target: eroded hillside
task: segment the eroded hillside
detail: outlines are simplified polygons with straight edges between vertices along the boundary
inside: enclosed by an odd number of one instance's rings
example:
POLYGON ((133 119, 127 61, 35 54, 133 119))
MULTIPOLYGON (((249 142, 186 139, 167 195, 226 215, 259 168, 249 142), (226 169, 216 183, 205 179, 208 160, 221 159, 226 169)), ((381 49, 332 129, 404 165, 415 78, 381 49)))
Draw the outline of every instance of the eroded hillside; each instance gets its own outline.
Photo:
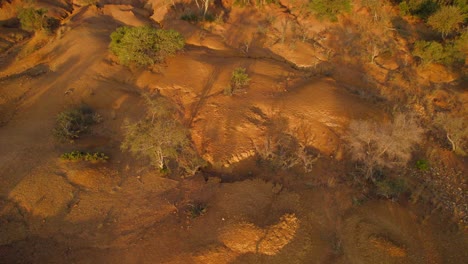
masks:
MULTIPOLYGON (((236 1, 48 1, 24 2, 12 0, 0 2, 0 257, 4 263, 386 263, 463 263, 467 261, 466 140, 466 48, 462 47, 466 23, 443 38, 410 8, 404 17, 400 6, 384 1, 355 1, 347 8, 338 8, 335 15, 323 18, 313 6, 320 6, 320 1, 236 1), (112 33, 121 26, 159 28, 179 32, 186 43, 183 49, 155 64, 144 66, 133 63, 124 66, 120 57, 109 49, 112 33), (149 161, 155 156, 136 155, 128 145, 131 124, 153 125, 162 142, 168 136, 183 143, 170 150, 159 168, 149 161), (415 41, 437 41, 460 49, 449 56, 450 61, 427 61, 425 50, 415 51, 415 41), (75 134, 58 134, 60 116, 90 118, 82 128, 64 130, 75 134), (18 19, 26 8, 39 11, 40 24, 30 22, 27 30, 23 19, 18 19), (367 146, 362 153, 355 146, 367 146), (362 145, 361 136, 369 141, 362 145), (184 141, 175 135, 187 136, 184 141)), ((155 142, 155 133, 139 143, 155 142)), ((148 145, 138 151, 153 149, 155 145, 148 145)))

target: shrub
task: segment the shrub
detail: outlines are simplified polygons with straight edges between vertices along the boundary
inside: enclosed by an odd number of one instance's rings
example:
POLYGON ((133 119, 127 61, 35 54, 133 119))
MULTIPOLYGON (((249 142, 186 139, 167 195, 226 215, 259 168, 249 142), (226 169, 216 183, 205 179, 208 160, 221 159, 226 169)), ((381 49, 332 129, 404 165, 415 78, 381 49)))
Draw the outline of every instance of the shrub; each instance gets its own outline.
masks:
POLYGON ((80 161, 99 162, 106 162, 109 158, 108 156, 101 152, 93 152, 95 153, 76 151, 73 151, 62 154, 61 157, 63 160, 72 161, 80 161))
POLYGON ((92 109, 84 105, 77 108, 61 112, 57 115, 56 120, 56 124, 54 130, 54 135, 60 140, 73 140, 79 138, 81 134, 86 133, 91 125, 95 124, 99 120, 100 116, 94 113, 92 109))
POLYGON ((429 162, 427 160, 423 159, 416 161, 416 168, 421 171, 425 171, 429 170, 429 162))
POLYGON ((198 22, 199 18, 195 13, 186 13, 181 16, 181 20, 187 21, 190 22, 198 22))
POLYGON ((192 218, 196 218, 205 214, 207 210, 207 206, 205 204, 199 203, 190 203, 192 204, 188 204, 188 208, 186 211, 187 214, 192 218))
POLYGON ((250 81, 250 79, 247 73, 246 74, 246 69, 241 67, 237 67, 233 72, 231 76, 230 91, 231 94, 244 87, 248 85, 250 81))
POLYGON ((19 10, 18 16, 22 29, 29 31, 44 30, 50 32, 54 30, 58 27, 59 23, 57 19, 46 16, 47 12, 47 9, 41 8, 42 9, 28 8, 24 8, 19 10))
POLYGON ((127 65, 131 63, 135 63, 139 65, 151 65, 164 60, 168 56, 173 55, 184 47, 185 42, 182 36, 177 31, 158 29, 148 26, 132 27, 124 26, 116 29, 111 35, 111 42, 109 47, 112 53, 114 53, 122 64, 127 65))
POLYGON ((349 12, 351 9, 351 4, 349 0, 311 0, 309 3, 309 8, 318 18, 323 19, 327 19, 331 21, 336 21, 339 14, 345 12, 349 12))

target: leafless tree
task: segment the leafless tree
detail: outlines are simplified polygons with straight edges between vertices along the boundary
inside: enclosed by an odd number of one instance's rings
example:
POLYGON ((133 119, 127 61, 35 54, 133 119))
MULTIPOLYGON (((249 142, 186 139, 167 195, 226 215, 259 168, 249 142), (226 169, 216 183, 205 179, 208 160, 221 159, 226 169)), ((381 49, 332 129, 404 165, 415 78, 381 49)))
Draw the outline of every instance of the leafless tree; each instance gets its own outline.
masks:
POLYGON ((147 108, 147 112, 145 117, 139 121, 134 123, 127 122, 124 126, 124 139, 121 145, 121 149, 130 151, 131 153, 144 158, 148 158, 152 165, 162 170, 167 168, 170 160, 176 161, 179 167, 184 170, 186 174, 192 174, 204 163, 195 150, 192 143, 189 138, 188 129, 184 127, 175 114, 177 112, 169 101, 160 96, 154 97, 145 94, 144 97, 147 108))
POLYGON ((466 156, 466 152, 464 149, 466 143, 468 139, 468 119, 466 115, 459 116, 459 117, 442 113, 438 113, 435 118, 435 123, 439 126, 445 131, 447 140, 449 141, 452 147, 452 151, 462 156, 466 156))
POLYGON ((400 113, 395 116, 393 121, 381 124, 371 121, 358 120, 350 122, 349 131, 345 137, 353 160, 361 164, 364 171, 365 179, 370 179, 375 182, 374 174, 376 170, 386 168, 394 168, 400 166, 405 166, 411 157, 411 152, 414 146, 421 142, 424 131, 418 123, 414 116, 400 113))

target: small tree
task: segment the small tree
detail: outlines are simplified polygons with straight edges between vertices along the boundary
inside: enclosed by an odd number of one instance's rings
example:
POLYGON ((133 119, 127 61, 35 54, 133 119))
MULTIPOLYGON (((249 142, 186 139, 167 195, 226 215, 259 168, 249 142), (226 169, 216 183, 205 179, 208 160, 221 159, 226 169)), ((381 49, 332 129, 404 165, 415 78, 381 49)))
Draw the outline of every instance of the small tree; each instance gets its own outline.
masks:
POLYGON ((100 121, 100 115, 98 115, 89 107, 83 104, 82 106, 59 113, 56 118, 56 124, 54 130, 54 134, 57 139, 64 141, 69 140, 73 140, 78 138, 84 133, 88 132, 90 126, 100 121))
POLYGON ((109 47, 112 53, 114 53, 122 64, 127 65, 131 63, 135 63, 139 65, 150 65, 164 60, 168 56, 173 55, 184 47, 185 43, 184 38, 176 30, 167 30, 157 29, 150 26, 130 27, 124 26, 116 29, 111 35, 111 42, 109 47))
POLYGON ((250 79, 247 73, 246 74, 246 69, 241 67, 237 67, 232 73, 231 78, 231 82, 229 88, 229 94, 231 94, 240 89, 248 85, 250 81, 250 79))
POLYGON ((169 102, 162 97, 152 98, 145 94, 144 97, 148 110, 145 118, 135 123, 131 123, 127 122, 124 126, 124 130, 125 136, 121 146, 122 150, 127 150, 136 155, 141 157, 148 158, 151 164, 159 169, 164 170, 168 167, 170 159, 176 161, 180 167, 188 174, 193 174, 199 167, 204 165, 204 161, 200 158, 194 149, 189 137, 188 130, 178 120, 174 113, 176 112, 169 102))
POLYGON ((348 143, 349 149, 352 155, 352 159, 361 164, 364 170, 365 178, 375 181, 374 174, 376 170, 386 168, 394 168, 398 166, 403 166, 408 162, 411 157, 411 151, 414 145, 418 143, 422 140, 423 130, 416 121, 414 117, 405 115, 400 113, 396 115, 392 122, 385 124, 379 124, 369 121, 352 121, 349 127, 349 131, 345 138, 348 143))
POLYGON ((436 30, 441 33, 443 39, 445 39, 446 36, 451 33, 458 29, 459 29, 460 25, 465 21, 466 15, 462 13, 458 7, 448 5, 450 6, 442 6, 439 10, 429 17, 428 24, 436 30))

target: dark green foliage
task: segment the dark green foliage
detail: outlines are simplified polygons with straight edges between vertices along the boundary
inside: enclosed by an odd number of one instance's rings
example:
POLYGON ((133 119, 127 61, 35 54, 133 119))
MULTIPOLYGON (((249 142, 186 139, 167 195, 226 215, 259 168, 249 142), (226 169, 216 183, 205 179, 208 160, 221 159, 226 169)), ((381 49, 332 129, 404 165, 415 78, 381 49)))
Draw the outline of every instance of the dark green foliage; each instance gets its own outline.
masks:
POLYGON ((318 18, 323 19, 327 19, 331 21, 336 21, 339 14, 345 12, 349 12, 351 9, 351 4, 349 0, 310 0, 309 4, 309 8, 318 18))
POLYGON ((438 10, 439 6, 436 1, 432 0, 405 0, 401 2, 400 2, 399 6, 401 14, 404 15, 413 15, 419 17, 423 19, 426 19, 438 10))
POLYGON ((99 120, 99 115, 95 114, 93 110, 87 106, 84 105, 77 108, 61 112, 57 115, 56 120, 56 124, 54 130, 54 135, 60 140, 73 140, 79 138, 81 134, 86 133, 91 125, 96 124, 99 120))
POLYGON ((116 29, 111 35, 110 49, 119 59, 122 64, 127 65, 134 63, 140 65, 151 65, 163 61, 168 56, 173 55, 184 47, 185 42, 182 36, 177 31, 171 30, 156 29, 150 26, 132 27, 124 26, 116 29))
POLYGON ((376 190, 377 194, 386 198, 397 198, 403 193, 407 191, 408 189, 406 182, 402 179, 383 179, 385 180, 378 181, 375 183, 376 187, 376 190))
POLYGON ((416 168, 421 171, 425 171, 429 170, 429 162, 427 160, 423 159, 416 161, 416 168))
POLYGON ((101 152, 94 152, 94 153, 78 151, 70 151, 72 152, 68 152, 61 155, 61 159, 69 161, 80 161, 99 162, 106 162, 109 158, 108 156, 101 152))
POLYGON ((464 54, 458 48, 455 42, 449 42, 444 45, 435 41, 417 41, 414 46, 413 51, 413 55, 420 58, 423 64, 434 63, 438 63, 443 64, 447 66, 456 66, 463 65, 466 59, 464 54))

